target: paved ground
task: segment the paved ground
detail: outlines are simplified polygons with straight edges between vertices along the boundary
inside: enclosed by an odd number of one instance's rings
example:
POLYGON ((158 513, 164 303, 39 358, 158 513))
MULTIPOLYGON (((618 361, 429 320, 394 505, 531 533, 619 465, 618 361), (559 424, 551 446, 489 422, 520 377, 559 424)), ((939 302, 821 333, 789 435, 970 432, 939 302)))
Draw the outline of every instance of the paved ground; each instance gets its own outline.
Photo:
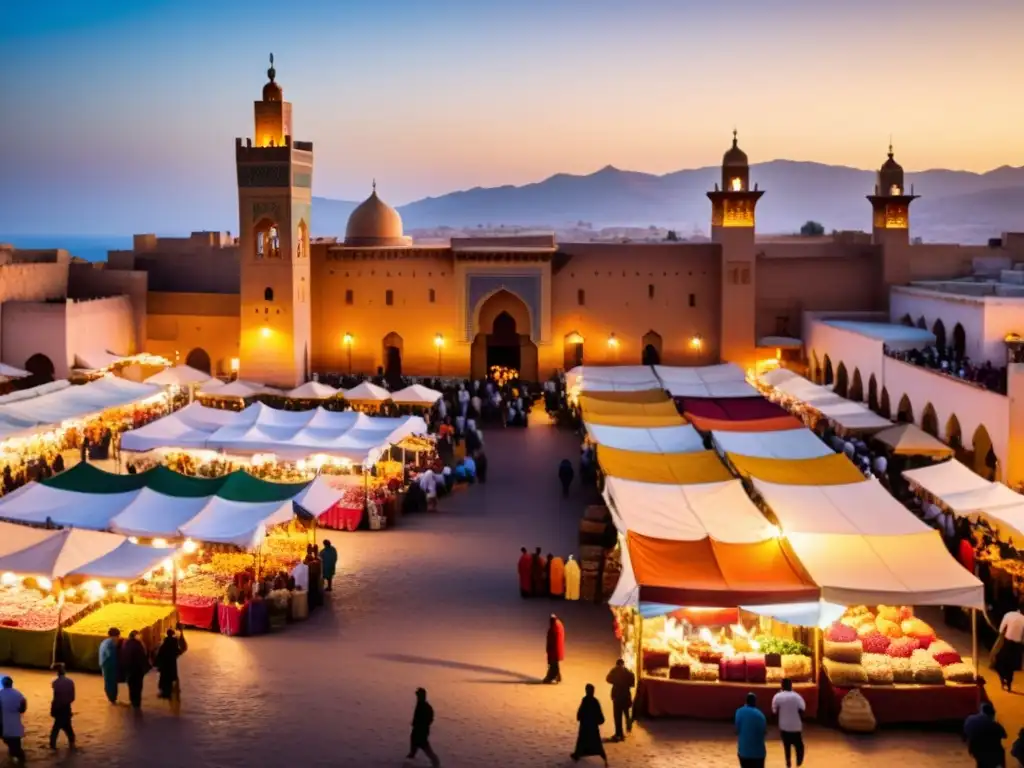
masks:
MULTIPOLYGON (((47 752, 49 674, 12 670, 17 684, 29 697, 27 749, 33 765, 175 766, 402 766, 416 686, 426 687, 438 715, 432 740, 445 765, 454 768, 566 766, 575 736, 575 709, 587 681, 600 685, 617 652, 605 607, 520 600, 514 569, 520 545, 565 553, 573 552, 583 496, 560 500, 555 475, 558 460, 578 450, 571 435, 538 424, 527 429, 487 433, 492 480, 445 501, 441 513, 405 518, 394 531, 331 535, 342 556, 333 605, 306 623, 264 638, 232 639, 200 632, 190 634, 191 650, 181 661, 184 696, 182 712, 175 717, 155 697, 153 677, 148 679, 143 716, 104 702, 99 677, 75 675, 80 692, 75 723, 83 750, 77 755, 47 752), (566 620, 568 658, 561 687, 535 685, 545 668, 544 645, 547 617, 554 607, 566 620)), ((972 766, 956 734, 896 730, 858 739, 831 730, 809 728, 808 766, 972 766)), ((607 747, 613 767, 736 766, 734 739, 729 724, 665 721, 642 726, 629 743, 607 747)), ((773 731, 768 766, 784 765, 773 731)))

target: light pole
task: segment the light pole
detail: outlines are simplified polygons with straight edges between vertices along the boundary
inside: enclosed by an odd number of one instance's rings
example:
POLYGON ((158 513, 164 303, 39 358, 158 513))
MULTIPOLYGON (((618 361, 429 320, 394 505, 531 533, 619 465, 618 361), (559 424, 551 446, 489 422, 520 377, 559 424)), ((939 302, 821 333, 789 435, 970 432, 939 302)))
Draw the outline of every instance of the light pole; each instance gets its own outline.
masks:
POLYGON ((347 348, 348 375, 352 375, 352 350, 353 338, 352 334, 346 332, 343 337, 343 345, 347 348))
POLYGON ((434 336, 434 343, 437 349, 438 362, 437 366, 438 374, 439 378, 442 373, 442 351, 444 344, 444 338, 442 334, 439 333, 434 336))

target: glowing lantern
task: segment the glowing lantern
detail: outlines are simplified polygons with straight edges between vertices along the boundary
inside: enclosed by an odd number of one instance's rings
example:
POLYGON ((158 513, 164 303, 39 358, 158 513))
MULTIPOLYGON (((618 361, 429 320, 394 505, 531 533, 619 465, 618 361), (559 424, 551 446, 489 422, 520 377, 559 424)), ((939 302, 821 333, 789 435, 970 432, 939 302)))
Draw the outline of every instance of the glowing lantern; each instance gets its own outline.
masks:
POLYGON ((198 545, 194 541, 190 539, 186 539, 182 546, 183 551, 187 554, 192 554, 198 549, 198 545))
POLYGON ((0 578, 0 583, 4 586, 12 586, 18 582, 18 578, 14 573, 10 572, 4 572, 0 578))
POLYGON ((128 586, 126 583, 122 582, 117 584, 115 589, 118 594, 126 594, 128 591, 128 586))
POLYGON ((43 577, 38 577, 37 582, 38 586, 45 591, 49 591, 52 587, 52 583, 50 579, 43 577))

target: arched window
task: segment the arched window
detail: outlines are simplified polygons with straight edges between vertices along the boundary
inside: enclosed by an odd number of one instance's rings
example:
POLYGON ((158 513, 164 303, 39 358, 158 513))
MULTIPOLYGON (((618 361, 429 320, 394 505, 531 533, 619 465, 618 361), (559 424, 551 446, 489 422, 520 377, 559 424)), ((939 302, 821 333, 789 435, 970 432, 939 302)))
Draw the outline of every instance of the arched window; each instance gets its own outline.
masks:
POLYGON ((296 245, 296 258, 301 259, 307 255, 306 248, 306 244, 308 237, 308 227, 304 221, 300 221, 298 229, 296 245))
POLYGON ((578 289, 577 294, 577 301, 579 306, 585 306, 585 293, 584 289, 578 289))
POLYGON ((280 244, 279 231, 277 226, 268 220, 263 220, 257 225, 256 232, 256 251, 255 256, 258 259, 271 258, 280 258, 280 244))
POLYGON ((953 329, 952 342, 953 351, 957 358, 962 359, 966 353, 966 335, 963 326, 958 322, 953 329))
POLYGON ((655 296, 655 288, 654 284, 649 284, 648 287, 648 295, 649 299, 653 299, 655 296))
POLYGON ((354 291, 351 289, 346 289, 345 294, 345 305, 354 305, 354 291))
POLYGON ((696 297, 694 293, 690 293, 688 297, 688 304, 690 308, 696 307, 696 297))
POLYGON ((394 301, 394 297, 393 290, 387 289, 385 292, 385 304, 388 306, 393 306, 394 301))
POLYGON ((271 303, 274 299, 274 290, 270 287, 266 287, 264 293, 264 300, 271 303))
POLYGON ((428 289, 428 299, 429 303, 435 303, 436 299, 435 289, 428 289))

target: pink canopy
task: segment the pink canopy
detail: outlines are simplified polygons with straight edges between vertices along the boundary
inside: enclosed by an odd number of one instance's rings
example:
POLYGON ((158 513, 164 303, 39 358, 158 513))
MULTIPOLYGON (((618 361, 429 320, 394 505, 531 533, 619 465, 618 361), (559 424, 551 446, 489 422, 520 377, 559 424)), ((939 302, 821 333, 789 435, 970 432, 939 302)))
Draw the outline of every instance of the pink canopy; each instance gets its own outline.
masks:
POLYGON ((677 408, 686 415, 691 415, 703 418, 732 421, 762 420, 786 416, 787 412, 781 407, 761 397, 708 398, 676 397, 677 408))

